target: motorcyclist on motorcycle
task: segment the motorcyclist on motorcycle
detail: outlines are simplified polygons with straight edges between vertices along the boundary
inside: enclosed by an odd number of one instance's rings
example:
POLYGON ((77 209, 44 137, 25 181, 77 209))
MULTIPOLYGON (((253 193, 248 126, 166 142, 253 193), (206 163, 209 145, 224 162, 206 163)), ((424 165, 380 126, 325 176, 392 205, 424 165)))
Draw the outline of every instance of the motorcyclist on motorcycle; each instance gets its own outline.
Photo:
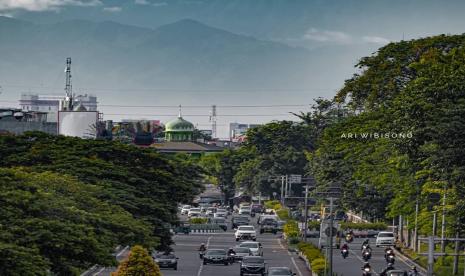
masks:
POLYGON ((369 263, 367 262, 366 261, 362 267, 363 275, 371 275, 372 268, 371 267, 369 263))
POLYGON ((362 252, 364 249, 367 249, 371 251, 371 248, 369 244, 369 239, 365 239, 362 244, 361 248, 362 252))
POLYGON ((340 249, 341 251, 341 253, 344 259, 345 258, 348 256, 349 252, 349 248, 347 244, 345 242, 340 249))
POLYGON ((417 266, 412 266, 410 271, 408 273, 409 276, 417 276, 419 275, 417 270, 416 267, 417 266))
POLYGON ((392 263, 388 263, 387 267, 378 275, 383 276, 387 276, 387 272, 395 269, 392 263))
POLYGON ((237 254, 236 253, 232 247, 231 246, 228 250, 227 254, 229 255, 233 254, 237 254))

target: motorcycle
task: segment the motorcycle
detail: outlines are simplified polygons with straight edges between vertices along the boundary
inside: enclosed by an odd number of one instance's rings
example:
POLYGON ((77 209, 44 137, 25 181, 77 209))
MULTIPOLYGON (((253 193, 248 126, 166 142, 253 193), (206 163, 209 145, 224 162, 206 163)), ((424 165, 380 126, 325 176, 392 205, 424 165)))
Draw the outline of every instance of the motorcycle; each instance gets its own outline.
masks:
POLYGON ((228 259, 231 265, 232 264, 235 262, 235 258, 236 254, 234 253, 228 253, 228 259))
POLYGON ((390 264, 388 263, 394 264, 395 262, 395 255, 393 254, 388 254, 385 258, 387 263, 390 264))
POLYGON ((387 276, 387 273, 390 271, 396 269, 394 268, 392 263, 389 263, 387 267, 378 275, 383 276, 387 276))
POLYGON ((368 250, 364 250, 362 254, 362 256, 364 260, 365 261, 367 262, 371 257, 371 252, 368 250))
POLYGON ((363 268, 362 267, 363 274, 362 272, 362 276, 370 276, 372 275, 372 271, 371 268, 367 267, 363 268))
POLYGON ((346 242, 351 243, 352 242, 354 238, 353 239, 353 235, 349 234, 348 233, 345 237, 346 242))
POLYGON ((344 259, 347 258, 349 253, 347 249, 346 250, 345 248, 341 250, 341 254, 344 259))

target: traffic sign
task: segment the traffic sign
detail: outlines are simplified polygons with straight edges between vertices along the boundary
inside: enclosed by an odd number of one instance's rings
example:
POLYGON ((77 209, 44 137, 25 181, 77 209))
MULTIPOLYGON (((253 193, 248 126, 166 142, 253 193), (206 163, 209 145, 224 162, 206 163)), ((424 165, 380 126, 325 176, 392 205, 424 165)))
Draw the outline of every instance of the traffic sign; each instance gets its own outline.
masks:
POLYGON ((302 182, 302 176, 300 175, 290 175, 289 178, 289 183, 294 184, 298 184, 302 182))
POLYGON ((338 230, 334 227, 332 229, 332 233, 331 233, 330 232, 330 230, 331 228, 329 227, 325 229, 325 232, 326 236, 330 237, 328 236, 331 236, 329 235, 332 234, 332 237, 336 236, 338 230))

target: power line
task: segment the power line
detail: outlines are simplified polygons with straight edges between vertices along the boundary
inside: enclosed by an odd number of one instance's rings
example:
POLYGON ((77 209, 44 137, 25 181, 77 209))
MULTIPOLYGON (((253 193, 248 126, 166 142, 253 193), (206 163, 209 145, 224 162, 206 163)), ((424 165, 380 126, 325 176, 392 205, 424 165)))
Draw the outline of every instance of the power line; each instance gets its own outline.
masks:
MULTIPOLYGON (((309 107, 309 105, 305 104, 270 104, 268 105, 216 105, 216 107, 223 108, 275 108, 284 107, 282 108, 291 107, 309 107)), ((178 108, 178 106, 172 105, 130 105, 108 104, 100 104, 97 106, 102 107, 116 107, 139 108, 178 108)), ((211 105, 184 105, 181 107, 186 108, 211 108, 211 105)))
MULTIPOLYGON (((177 117, 177 115, 175 114, 150 114, 134 113, 130 114, 122 113, 104 113, 105 116, 142 116, 163 117, 177 117)), ((283 114, 218 114, 217 117, 224 117, 255 116, 288 116, 293 115, 290 113, 287 113, 283 114)), ((211 115, 209 114, 195 114, 185 115, 185 114, 182 116, 187 117, 208 117, 211 115)))

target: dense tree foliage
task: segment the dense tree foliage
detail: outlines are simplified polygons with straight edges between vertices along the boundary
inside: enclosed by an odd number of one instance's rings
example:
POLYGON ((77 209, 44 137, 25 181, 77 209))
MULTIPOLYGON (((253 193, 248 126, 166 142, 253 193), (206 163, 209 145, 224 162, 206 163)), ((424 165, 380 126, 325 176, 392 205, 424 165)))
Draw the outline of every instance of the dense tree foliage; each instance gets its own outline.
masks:
POLYGON ((222 189, 226 194, 228 200, 234 193, 234 191, 240 190, 250 194, 255 194, 260 191, 265 195, 271 196, 274 191, 279 194, 280 184, 273 179, 278 175, 295 174, 304 174, 305 167, 307 163, 305 152, 313 149, 313 143, 315 136, 311 126, 303 122, 280 121, 266 124, 249 130, 247 134, 247 140, 244 145, 237 150, 227 150, 219 154, 206 156, 201 161, 202 165, 210 175, 213 175, 222 189))
POLYGON ((413 220, 414 206, 417 198, 421 203, 420 225, 424 233, 431 229, 431 212, 427 211, 430 193, 448 194, 447 210, 449 230, 461 229, 464 222, 463 205, 465 168, 463 159, 465 143, 464 131, 465 123, 465 36, 441 36, 389 44, 370 57, 363 58, 358 66, 362 71, 347 82, 335 98, 335 103, 346 104, 349 109, 343 120, 330 126, 321 137, 317 150, 309 155, 311 172, 315 174, 320 182, 339 181, 344 185, 345 204, 349 208, 364 211, 374 217, 384 218, 387 210, 389 216, 404 215, 413 220), (360 138, 348 138, 347 133, 411 134, 408 138, 360 138))
POLYGON ((112 142, 46 135, 41 133, 29 133, 22 136, 0 136, 0 204, 2 208, 0 230, 0 256, 9 256, 0 260, 0 275, 41 275, 50 270, 61 275, 71 275, 78 274, 80 270, 94 264, 109 265, 115 263, 112 254, 117 245, 141 244, 147 248, 165 249, 172 244, 168 226, 177 222, 177 202, 190 202, 201 189, 199 168, 190 162, 180 158, 167 159, 151 149, 144 149, 112 142), (29 273, 23 273, 28 268, 29 273))

